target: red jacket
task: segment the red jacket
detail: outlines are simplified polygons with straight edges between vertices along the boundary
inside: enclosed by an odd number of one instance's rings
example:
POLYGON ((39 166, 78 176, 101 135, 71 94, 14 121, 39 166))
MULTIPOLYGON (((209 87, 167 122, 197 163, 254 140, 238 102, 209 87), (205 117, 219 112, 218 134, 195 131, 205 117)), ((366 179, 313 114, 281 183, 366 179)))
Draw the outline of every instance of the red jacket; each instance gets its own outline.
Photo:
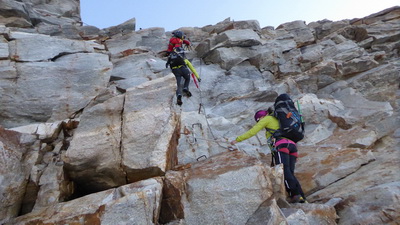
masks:
POLYGON ((182 47, 182 44, 189 45, 190 45, 190 42, 186 40, 175 37, 173 37, 169 40, 169 43, 168 47, 167 52, 170 52, 174 49, 172 48, 178 47, 182 47))

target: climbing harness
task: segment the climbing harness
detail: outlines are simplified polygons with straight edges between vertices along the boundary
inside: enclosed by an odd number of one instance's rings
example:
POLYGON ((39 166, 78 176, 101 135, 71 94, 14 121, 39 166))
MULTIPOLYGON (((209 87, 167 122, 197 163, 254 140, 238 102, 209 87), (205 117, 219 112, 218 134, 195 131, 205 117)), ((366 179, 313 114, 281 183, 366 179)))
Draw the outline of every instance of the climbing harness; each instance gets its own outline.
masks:
POLYGON ((267 144, 270 149, 271 153, 272 160, 271 161, 271 167, 274 167, 275 165, 275 155, 276 151, 277 151, 275 146, 276 140, 273 136, 270 136, 267 140, 267 144))
POLYGON ((170 69, 177 69, 183 67, 185 65, 181 65, 173 67, 170 69))

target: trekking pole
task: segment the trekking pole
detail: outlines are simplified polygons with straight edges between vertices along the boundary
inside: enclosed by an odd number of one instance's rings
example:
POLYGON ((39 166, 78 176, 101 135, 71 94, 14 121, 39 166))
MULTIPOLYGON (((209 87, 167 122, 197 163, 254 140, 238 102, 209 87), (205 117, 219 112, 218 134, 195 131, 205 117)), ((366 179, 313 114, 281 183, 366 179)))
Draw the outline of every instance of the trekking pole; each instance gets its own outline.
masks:
MULTIPOLYGON (((198 114, 199 113, 200 115, 201 111, 202 106, 203 108, 202 95, 202 91, 200 87, 200 81, 199 84, 199 93, 200 101, 198 114)), ((199 75, 201 78, 202 74, 202 60, 203 59, 199 58, 200 70, 198 71, 200 71, 199 75)), ((205 112, 205 109, 204 110, 205 112)))
POLYGON ((194 74, 192 73, 191 75, 194 83, 197 88, 199 89, 199 85, 196 78, 194 74))
POLYGON ((297 100, 297 104, 298 110, 300 117, 300 122, 303 123, 304 122, 303 119, 301 110, 299 102, 299 100, 297 100))

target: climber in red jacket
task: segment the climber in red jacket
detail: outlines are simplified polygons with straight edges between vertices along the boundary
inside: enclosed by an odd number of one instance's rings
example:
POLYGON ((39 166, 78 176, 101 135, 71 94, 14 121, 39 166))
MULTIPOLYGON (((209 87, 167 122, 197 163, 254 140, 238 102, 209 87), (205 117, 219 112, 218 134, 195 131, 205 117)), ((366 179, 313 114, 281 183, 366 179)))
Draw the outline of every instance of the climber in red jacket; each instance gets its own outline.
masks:
POLYGON ((169 55, 174 48, 178 47, 182 47, 183 44, 190 46, 191 44, 189 41, 184 39, 185 36, 184 35, 182 31, 177 30, 177 31, 172 32, 173 36, 174 37, 170 38, 167 51, 167 56, 169 55))

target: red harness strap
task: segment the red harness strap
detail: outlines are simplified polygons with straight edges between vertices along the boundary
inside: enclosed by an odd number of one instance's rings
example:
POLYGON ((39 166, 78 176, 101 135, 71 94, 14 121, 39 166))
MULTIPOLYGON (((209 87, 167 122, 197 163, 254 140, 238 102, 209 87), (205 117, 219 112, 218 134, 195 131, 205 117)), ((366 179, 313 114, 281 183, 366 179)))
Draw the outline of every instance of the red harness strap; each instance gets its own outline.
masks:
MULTIPOLYGON (((275 144, 276 148, 277 147, 282 144, 292 144, 296 146, 296 143, 288 139, 282 139, 278 141, 275 144)), ((281 152, 297 157, 298 157, 298 152, 293 152, 291 153, 289 149, 286 147, 282 147, 284 148, 278 148, 278 151, 281 152)))

